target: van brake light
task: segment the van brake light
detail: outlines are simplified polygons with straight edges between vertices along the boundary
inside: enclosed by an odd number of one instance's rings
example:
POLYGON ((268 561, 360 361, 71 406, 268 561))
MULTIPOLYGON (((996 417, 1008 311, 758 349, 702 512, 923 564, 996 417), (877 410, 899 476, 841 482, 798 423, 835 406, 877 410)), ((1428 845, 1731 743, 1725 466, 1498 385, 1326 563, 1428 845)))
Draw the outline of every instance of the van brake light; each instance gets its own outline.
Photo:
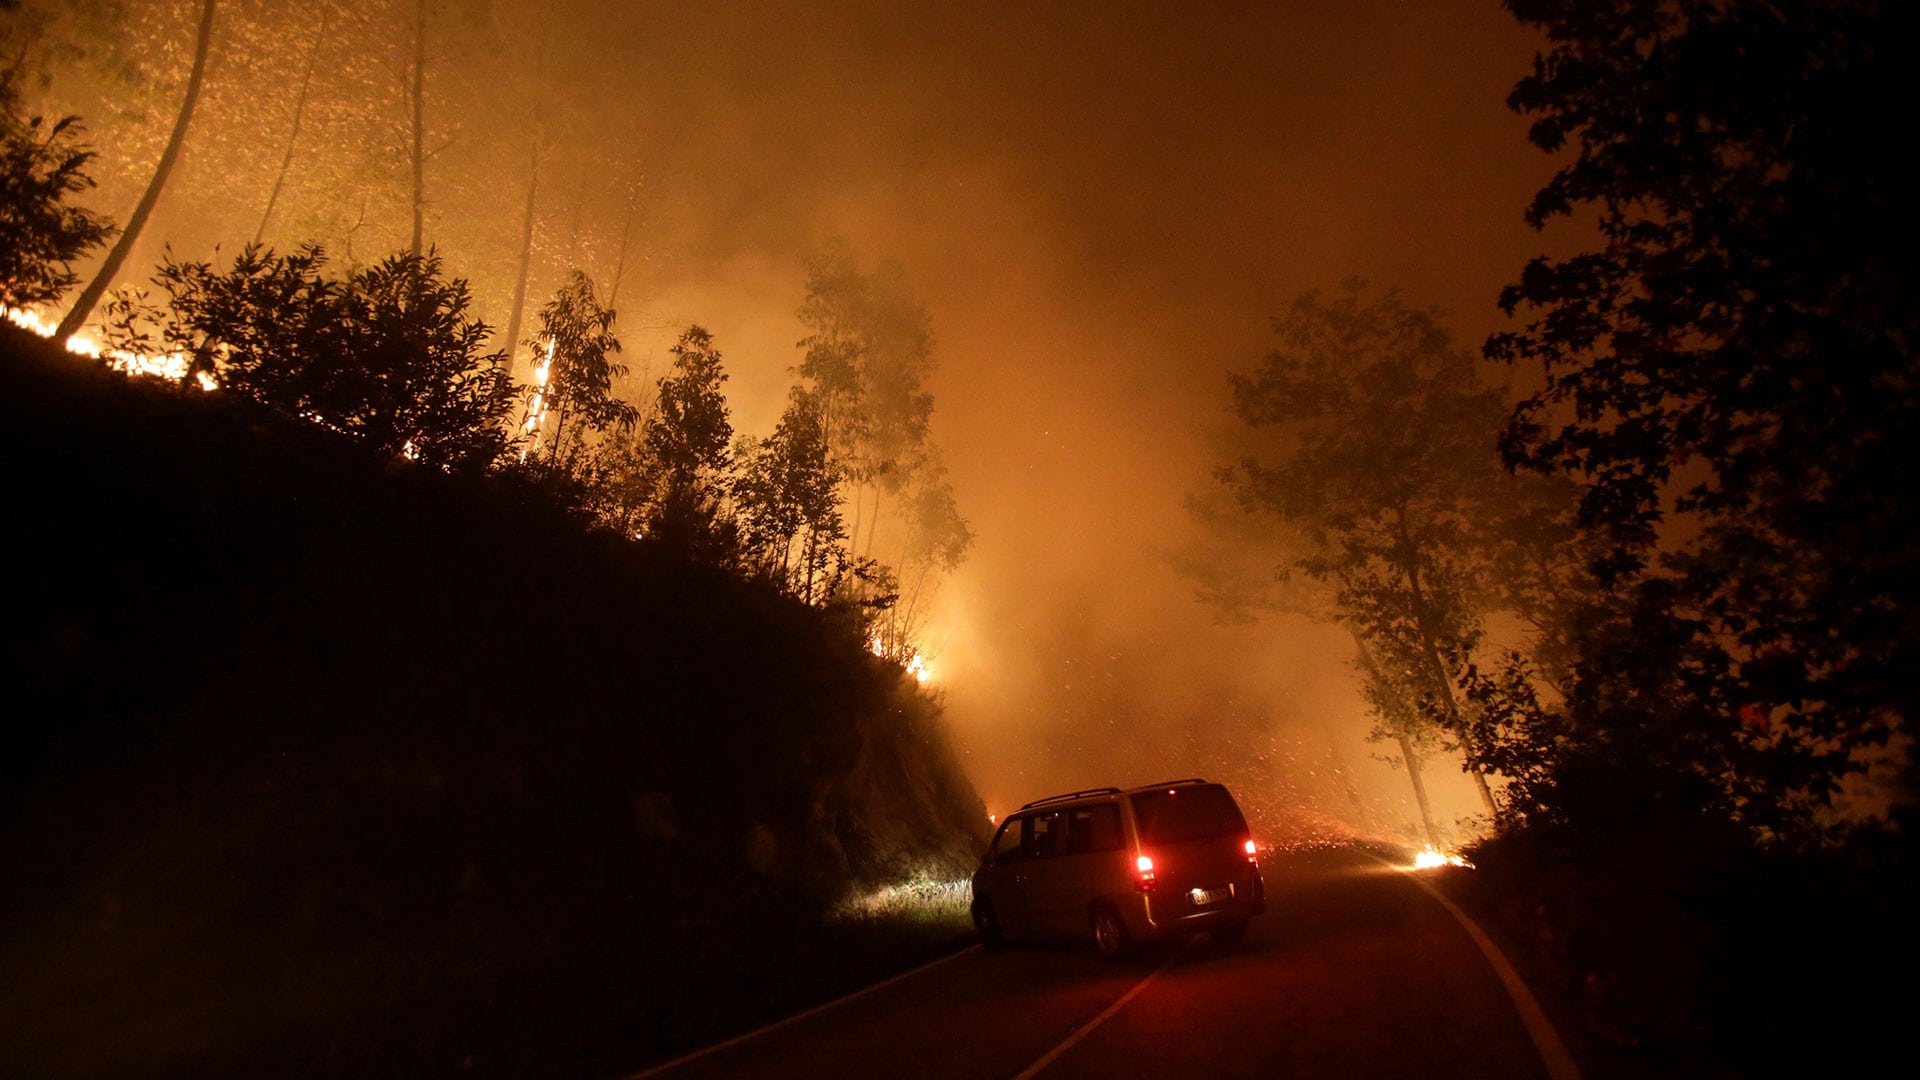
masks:
POLYGON ((1143 854, 1136 858, 1136 875, 1135 888, 1140 891, 1148 891, 1154 886, 1156 877, 1154 863, 1151 857, 1143 854))
POLYGON ((1251 858, 1258 854, 1258 846, 1255 840, 1249 839, 1244 842, 1244 850, 1246 855, 1251 858))

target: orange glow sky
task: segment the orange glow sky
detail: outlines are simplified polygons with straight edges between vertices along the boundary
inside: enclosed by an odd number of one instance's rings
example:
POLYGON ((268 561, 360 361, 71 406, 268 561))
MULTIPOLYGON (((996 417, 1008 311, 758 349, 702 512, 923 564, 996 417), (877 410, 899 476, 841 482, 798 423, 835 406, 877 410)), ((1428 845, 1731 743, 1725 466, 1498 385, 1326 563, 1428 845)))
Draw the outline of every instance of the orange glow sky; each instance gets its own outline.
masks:
MULTIPOLYGON (((1451 328, 1468 349, 1501 324, 1497 290, 1553 241, 1526 228, 1521 210, 1552 169, 1502 102, 1536 45, 1494 2, 1027 3, 743 2, 602 4, 472 0, 458 14, 515 49, 546 36, 549 71, 587 118, 544 177, 535 296, 559 283, 568 253, 605 278, 619 217, 589 194, 601 177, 638 160, 653 190, 620 299, 630 361, 657 375, 674 334, 689 321, 708 326, 728 361, 737 428, 767 431, 790 382, 804 259, 838 240, 864 261, 897 260, 930 310, 939 343, 934 430, 978 544, 943 593, 928 642, 956 740, 984 799, 997 811, 1059 789, 1200 773, 1233 779, 1247 801, 1391 832, 1409 823, 1404 781, 1375 760, 1343 635, 1296 620, 1222 627, 1167 558, 1197 543, 1183 499, 1210 486, 1228 424, 1225 372, 1252 366, 1267 347, 1268 318, 1301 291, 1359 275, 1452 311, 1451 328), (1367 807, 1357 810, 1330 776, 1337 755, 1362 779, 1367 807), (639 131, 638 150, 607 151, 594 140, 617 126, 639 131)), ((428 230, 498 323, 519 209, 518 148, 504 114, 459 104, 484 71, 461 74, 447 44, 431 123, 450 128, 428 230)), ((243 66, 232 48, 210 75, 199 154, 191 142, 179 189, 247 194, 250 181, 216 150, 243 66)), ((152 265, 161 236, 194 258, 250 238, 255 221, 177 194, 162 205, 140 265, 152 265)), ((1443 764, 1433 779, 1444 817, 1474 811, 1466 782, 1443 764)), ((379 209, 357 242, 368 248, 405 227, 379 209)), ((92 123, 104 155, 134 145, 107 117, 92 123)), ((107 176, 97 205, 122 217, 127 184, 107 176)), ((304 18, 297 1, 252 6, 304 18)))

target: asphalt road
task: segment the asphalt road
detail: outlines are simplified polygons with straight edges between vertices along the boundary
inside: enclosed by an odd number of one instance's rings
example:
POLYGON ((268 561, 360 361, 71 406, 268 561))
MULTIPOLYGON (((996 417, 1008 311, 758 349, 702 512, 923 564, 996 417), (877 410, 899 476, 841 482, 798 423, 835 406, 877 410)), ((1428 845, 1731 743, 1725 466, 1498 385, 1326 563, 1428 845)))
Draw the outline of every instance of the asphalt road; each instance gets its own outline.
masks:
POLYGON ((1024 945, 989 954, 976 948, 859 996, 646 1076, 686 1080, 705 1077, 1116 1078, 1126 1077, 1443 1078, 1528 1078, 1554 1075, 1496 968, 1460 922, 1416 881, 1354 847, 1263 855, 1270 906, 1241 945, 1224 950, 1203 937, 1117 965, 1100 960, 1088 946, 1024 945))

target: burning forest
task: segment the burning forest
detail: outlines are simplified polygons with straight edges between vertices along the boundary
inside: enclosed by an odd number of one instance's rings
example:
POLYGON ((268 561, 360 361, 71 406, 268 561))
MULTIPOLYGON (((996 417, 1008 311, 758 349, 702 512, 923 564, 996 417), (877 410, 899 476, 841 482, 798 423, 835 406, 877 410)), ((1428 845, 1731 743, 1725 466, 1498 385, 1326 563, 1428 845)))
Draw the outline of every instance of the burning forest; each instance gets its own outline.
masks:
POLYGON ((1750 1040, 1744 1010, 1785 1001, 1815 1029, 1888 1012, 1848 991, 1881 943, 1911 953, 1913 769, 1915 372, 1912 171, 1871 119, 1911 81, 1920 28, 1904 8, 1865 2, 1215 6, 469 0, 0 0, 0 342, 24 460, 11 483, 29 554, 5 650, 21 709, 5 769, 2 1071, 52 1076, 250 1075, 307 1060, 321 1073, 618 1075, 962 949, 986 929, 966 878, 1002 821, 1044 795, 1192 776, 1227 783, 1246 812, 1247 860, 1351 848, 1425 876, 1522 947, 1529 979, 1556 994, 1590 1073, 1830 1064, 1811 1036, 1750 1040), (1782 927, 1807 918, 1852 928, 1828 945, 1782 927))

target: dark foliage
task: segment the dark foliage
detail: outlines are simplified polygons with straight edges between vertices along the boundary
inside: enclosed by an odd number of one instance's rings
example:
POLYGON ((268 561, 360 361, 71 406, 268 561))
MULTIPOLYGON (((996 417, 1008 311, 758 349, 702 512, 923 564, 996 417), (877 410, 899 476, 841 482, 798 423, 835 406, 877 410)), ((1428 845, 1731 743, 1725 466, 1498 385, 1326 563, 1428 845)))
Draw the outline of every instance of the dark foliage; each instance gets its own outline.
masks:
POLYGON ((1920 883, 1897 831, 1878 829, 1859 837, 1851 849, 1814 852, 1757 851, 1727 822, 1698 816, 1689 825, 1663 821, 1657 831, 1621 827, 1606 834, 1549 826, 1509 831, 1472 849, 1476 870, 1450 874, 1443 887, 1476 910, 1544 996, 1568 1010, 1556 1019, 1591 1075, 1672 1079, 1872 1075, 1898 1054, 1911 1018, 1910 996, 1898 989, 1920 958, 1908 916, 1920 899, 1920 883))
POLYGON ((811 603, 832 594, 847 565, 846 532, 838 486, 844 475, 832 454, 823 395, 796 386, 772 436, 744 444, 733 495, 750 566, 788 593, 811 603))
POLYGON ((77 117, 65 117, 49 123, 42 117, 21 118, 17 113, 17 97, 6 76, 0 76, 0 305, 25 308, 56 302, 78 279, 72 264, 114 234, 111 223, 90 211, 66 204, 69 198, 94 186, 86 171, 94 155, 79 142, 80 129, 77 117))
POLYGON ((930 862, 953 872, 976 848, 985 813, 947 750, 936 708, 825 613, 645 544, 597 531, 529 474, 448 475, 283 417, 242 395, 189 393, 75 364, 8 332, 5 394, 23 410, 22 439, 65 448, 54 466, 11 473, 8 503, 34 520, 15 556, 27 567, 0 649, 12 712, 0 776, 0 1014, 0 1074, 608 1076, 864 977, 889 958, 840 938, 819 916, 848 887, 930 862))
POLYGON ((672 483, 690 487, 704 474, 724 473, 731 465, 729 450, 733 432, 722 385, 728 379, 711 336, 702 326, 690 326, 670 350, 674 358, 672 371, 658 382, 658 413, 645 424, 645 443, 672 483))
POLYGON ((1566 259, 1536 259, 1503 295, 1503 307, 1530 321, 1489 341, 1488 356, 1544 369, 1547 386, 1517 410, 1504 442, 1509 462, 1581 480, 1583 521, 1607 542, 1593 569, 1614 594, 1587 613, 1560 745, 1544 748, 1548 772, 1615 772, 1614 796, 1588 809, 1604 817, 1710 812, 1777 839, 1810 837, 1841 777, 1862 770, 1893 741, 1892 761, 1907 758, 1920 657, 1920 500, 1907 476, 1920 453, 1920 380, 1914 352, 1920 324, 1920 170, 1883 118, 1915 95, 1920 19, 1914 5, 1870 2, 1646 0, 1604 4, 1508 0, 1518 18, 1546 33, 1550 45, 1510 97, 1541 149, 1573 154, 1528 210, 1531 222, 1595 214, 1604 246, 1566 259))
POLYGON ((546 382, 529 390, 529 420, 547 449, 547 460, 573 470, 585 449, 585 434, 612 430, 621 434, 630 430, 639 418, 635 407, 614 395, 614 381, 627 375, 627 368, 611 359, 622 347, 612 329, 617 313, 600 303, 591 280, 582 271, 574 270, 569 280, 539 312, 540 328, 526 344, 544 358, 546 382))
POLYGON ((122 304, 116 306, 117 344, 150 351, 155 343, 145 321, 157 321, 160 347, 185 353, 193 373, 209 372, 221 385, 285 412, 361 438, 382 451, 456 469, 484 469, 508 448, 504 429, 513 389, 496 353, 483 353, 491 328, 468 314, 470 295, 465 280, 444 278, 438 256, 399 254, 336 279, 325 276, 326 255, 315 245, 285 256, 250 244, 224 273, 206 263, 165 261, 154 279, 167 293, 171 310, 156 315, 122 304))

